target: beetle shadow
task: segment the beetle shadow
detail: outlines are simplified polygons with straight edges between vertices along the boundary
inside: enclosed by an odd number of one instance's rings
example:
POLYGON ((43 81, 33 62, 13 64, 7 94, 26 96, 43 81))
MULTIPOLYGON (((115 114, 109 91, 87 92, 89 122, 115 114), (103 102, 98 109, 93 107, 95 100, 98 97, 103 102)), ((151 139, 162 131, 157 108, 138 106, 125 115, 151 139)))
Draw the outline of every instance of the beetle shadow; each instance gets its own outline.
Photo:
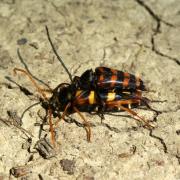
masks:
MULTIPOLYGON (((9 76, 5 76, 5 79, 14 84, 18 87, 19 87, 19 88, 26 96, 33 95, 33 93, 31 92, 26 88, 22 86, 15 81, 10 77, 9 76)), ((8 87, 11 89, 12 89, 12 87, 8 87)))

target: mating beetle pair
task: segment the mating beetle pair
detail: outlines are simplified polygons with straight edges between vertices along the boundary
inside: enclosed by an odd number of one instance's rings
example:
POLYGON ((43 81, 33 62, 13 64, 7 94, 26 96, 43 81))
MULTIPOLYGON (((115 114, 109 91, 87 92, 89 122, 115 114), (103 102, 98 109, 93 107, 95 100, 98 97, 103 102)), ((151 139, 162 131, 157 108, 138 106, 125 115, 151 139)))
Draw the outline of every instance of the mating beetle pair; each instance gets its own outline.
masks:
POLYGON ((151 128, 155 127, 149 122, 141 117, 135 112, 131 110, 131 107, 136 107, 141 105, 145 105, 149 108, 146 98, 142 97, 142 92, 146 89, 141 79, 131 74, 117 70, 104 67, 97 67, 94 73, 92 69, 85 71, 80 77, 76 76, 73 78, 64 64, 61 58, 57 53, 51 40, 48 29, 46 26, 46 30, 49 41, 54 52, 64 68, 70 77, 71 83, 62 83, 58 85, 55 89, 49 89, 47 90, 52 93, 51 99, 47 97, 43 89, 42 90, 28 72, 22 69, 15 68, 14 72, 20 71, 28 76, 41 95, 42 95, 43 103, 47 109, 49 116, 49 120, 52 142, 54 145, 55 143, 54 126, 57 126, 58 122, 66 116, 75 112, 79 114, 81 118, 84 122, 87 133, 87 138, 90 142, 91 134, 91 129, 89 124, 81 112, 95 112, 103 114, 103 112, 112 112, 122 110, 126 111, 137 118, 137 120, 144 122, 146 127, 151 128), (52 115, 59 117, 59 121, 58 119, 54 124, 51 119, 52 115), (60 112, 63 112, 62 116, 60 112))

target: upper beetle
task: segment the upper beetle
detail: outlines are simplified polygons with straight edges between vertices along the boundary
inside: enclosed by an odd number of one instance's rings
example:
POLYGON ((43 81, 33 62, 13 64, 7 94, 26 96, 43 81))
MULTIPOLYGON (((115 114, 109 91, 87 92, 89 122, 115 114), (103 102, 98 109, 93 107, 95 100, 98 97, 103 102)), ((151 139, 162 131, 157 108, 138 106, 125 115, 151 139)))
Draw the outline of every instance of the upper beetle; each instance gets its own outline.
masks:
POLYGON ((140 78, 135 76, 135 75, 125 72, 110 68, 106 67, 97 67, 94 73, 92 69, 90 69, 85 71, 80 77, 76 76, 75 77, 72 82, 76 87, 77 88, 84 89, 103 90, 114 90, 121 91, 119 90, 134 91, 139 90, 143 91, 146 90, 143 82, 140 78))

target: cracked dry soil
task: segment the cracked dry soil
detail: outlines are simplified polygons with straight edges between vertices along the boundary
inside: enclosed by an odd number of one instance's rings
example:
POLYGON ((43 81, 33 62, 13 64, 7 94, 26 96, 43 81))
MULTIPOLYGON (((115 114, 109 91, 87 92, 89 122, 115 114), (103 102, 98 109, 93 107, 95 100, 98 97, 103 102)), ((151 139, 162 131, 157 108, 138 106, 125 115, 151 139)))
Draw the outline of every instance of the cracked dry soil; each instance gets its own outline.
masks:
POLYGON ((0 0, 0 91, 1 95, 0 102, 0 179, 39 179, 59 179, 63 180, 72 179, 84 180, 103 179, 145 179, 149 180, 156 179, 180 179, 180 50, 180 2, 176 0, 151 0, 147 1, 139 0, 110 0, 106 1, 100 0, 77 0, 73 1, 67 0, 30 0, 0 0), (79 75, 87 69, 96 67, 101 65, 129 72, 140 76, 150 91, 143 95, 155 101, 151 103, 152 108, 162 112, 157 116, 151 111, 144 109, 135 109, 138 113, 147 119, 156 121, 158 127, 151 131, 143 128, 132 118, 123 112, 113 115, 106 114, 105 119, 101 124, 99 116, 83 113, 92 124, 92 143, 87 143, 86 134, 76 114, 72 115, 72 120, 61 121, 56 131, 57 136, 57 149, 53 151, 48 141, 48 136, 43 139, 39 139, 40 135, 48 134, 49 125, 44 125, 45 131, 39 131, 44 119, 44 110, 38 103, 38 94, 28 79, 23 76, 14 76, 12 72, 14 67, 24 68, 30 71, 34 78, 44 87, 48 85, 53 88, 60 83, 69 82, 68 76, 54 55, 49 44, 45 31, 45 24, 49 27, 52 39, 58 52, 63 58, 72 75, 79 75))

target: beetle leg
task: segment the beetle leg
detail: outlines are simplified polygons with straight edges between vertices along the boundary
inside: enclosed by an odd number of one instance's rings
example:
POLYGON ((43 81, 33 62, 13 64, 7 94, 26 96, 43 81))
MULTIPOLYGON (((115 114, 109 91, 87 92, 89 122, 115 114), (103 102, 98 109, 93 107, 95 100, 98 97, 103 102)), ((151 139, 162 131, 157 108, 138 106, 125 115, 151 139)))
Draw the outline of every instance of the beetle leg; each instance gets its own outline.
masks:
POLYGON ((97 113, 98 113, 98 115, 101 119, 101 124, 104 119, 105 119, 104 116, 103 112, 105 111, 105 105, 106 107, 105 101, 102 100, 100 96, 100 94, 98 90, 95 91, 97 91, 96 94, 96 101, 97 101, 99 105, 97 113))
POLYGON ((58 119, 55 123, 55 127, 57 127, 59 122, 60 122, 61 119, 65 120, 64 119, 67 113, 68 108, 71 106, 71 103, 68 103, 66 106, 62 115, 61 118, 58 119))
POLYGON ((126 111, 132 115, 138 118, 136 120, 144 122, 146 127, 150 128, 151 129, 155 127, 156 126, 150 123, 150 122, 146 120, 142 117, 138 115, 139 114, 134 111, 130 109, 123 106, 123 105, 134 104, 132 103, 137 103, 141 100, 135 99, 132 99, 128 100, 119 101, 115 102, 117 101, 113 102, 108 102, 108 105, 111 106, 120 108, 122 110, 126 111))
MULTIPOLYGON (((85 129, 87 133, 87 139, 90 143, 91 133, 91 131, 90 126, 86 119, 84 117, 76 107, 73 107, 74 111, 78 113, 81 118, 82 118, 85 123, 86 126, 87 124, 87 128, 85 125, 85 129)), ((66 106, 64 111, 61 117, 62 118, 60 118, 55 122, 55 126, 56 128, 58 124, 61 119, 65 120, 64 119, 67 113, 68 108, 71 106, 71 103, 68 103, 66 106)))
POLYGON ((87 141, 90 142, 91 136, 91 131, 90 124, 89 123, 78 109, 74 106, 73 108, 75 112, 76 111, 84 122, 85 125, 85 129, 87 133, 87 141))
POLYGON ((104 106, 103 109, 100 105, 100 107, 97 107, 97 109, 96 113, 101 119, 101 124, 105 118, 104 115, 104 108, 105 110, 104 106))
MULTIPOLYGON (((49 122, 51 137, 51 142, 54 147, 55 147, 55 136, 54 129, 52 121, 52 117, 51 119, 52 115, 52 111, 49 107, 48 112, 49 118, 49 122)), ((68 107, 70 107, 71 103, 68 103, 65 108, 65 109, 61 118, 64 119, 65 116, 67 112, 68 107)), ((55 126, 56 128, 60 120, 60 118, 56 121, 55 126)))
POLYGON ((50 108, 48 109, 49 119, 50 130, 51 136, 51 141, 54 147, 55 147, 55 135, 53 125, 52 120, 51 116, 52 118, 52 110, 50 108))
POLYGON ((137 117, 137 118, 145 123, 145 127, 146 126, 150 128, 154 128, 155 127, 146 120, 140 116, 138 115, 139 114, 134 111, 121 105, 119 105, 120 109, 121 109, 128 112, 134 116, 137 117))

